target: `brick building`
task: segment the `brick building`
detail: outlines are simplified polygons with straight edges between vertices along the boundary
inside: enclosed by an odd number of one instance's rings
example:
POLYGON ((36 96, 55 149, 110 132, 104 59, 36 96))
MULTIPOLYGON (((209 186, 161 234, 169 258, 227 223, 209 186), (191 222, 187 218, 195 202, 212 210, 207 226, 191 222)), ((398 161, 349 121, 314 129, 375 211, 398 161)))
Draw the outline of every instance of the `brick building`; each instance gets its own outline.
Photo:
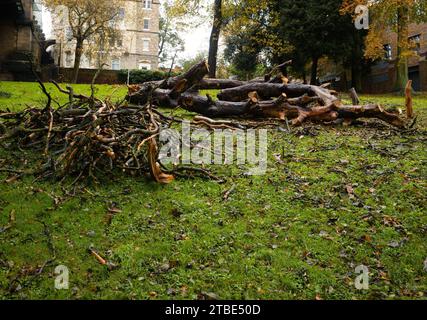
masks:
MULTIPOLYGON (((393 91, 396 78, 395 65, 395 61, 397 54, 397 34, 393 32, 389 32, 387 35, 387 40, 384 44, 384 59, 372 67, 371 74, 364 79, 364 91, 373 93, 388 92, 393 91)), ((414 47, 414 56, 410 58, 408 62, 409 72, 409 77, 413 82, 413 87, 415 91, 427 91, 427 23, 422 24, 411 24, 409 27, 409 39, 411 40, 414 47)))
POLYGON ((37 16, 40 20, 41 15, 39 11, 40 7, 37 0, 2 0, 0 3, 0 80, 16 80, 20 81, 33 80, 33 77, 30 71, 30 65, 28 61, 28 55, 32 56, 36 70, 40 72, 44 63, 49 63, 49 58, 45 50, 48 44, 45 40, 41 26, 37 20, 37 16))
MULTIPOLYGON (((116 41, 113 48, 103 60, 107 65, 105 69, 117 70, 124 69, 143 69, 154 70, 158 68, 159 59, 158 55, 159 35, 160 4, 159 0, 123 0, 119 17, 121 21, 118 25, 122 37, 116 41)), ((63 8, 58 8, 52 17, 52 21, 53 33, 56 39, 55 54, 55 63, 62 68, 72 68, 74 64, 75 41, 70 34, 70 29, 68 22, 67 15, 63 8)), ((99 64, 99 59, 83 54, 80 69, 96 69, 99 64)))

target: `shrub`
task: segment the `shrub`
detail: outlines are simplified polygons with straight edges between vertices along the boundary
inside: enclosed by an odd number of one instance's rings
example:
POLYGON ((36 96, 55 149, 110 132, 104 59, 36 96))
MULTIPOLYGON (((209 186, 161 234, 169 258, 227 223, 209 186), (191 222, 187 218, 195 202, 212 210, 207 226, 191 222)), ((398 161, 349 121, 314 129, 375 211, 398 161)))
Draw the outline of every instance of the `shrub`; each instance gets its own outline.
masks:
MULTIPOLYGON (((148 70, 131 70, 130 72, 129 79, 129 83, 132 84, 136 84, 145 82, 150 81, 154 81, 166 79, 168 76, 168 72, 158 71, 159 70, 154 71, 148 70)), ((119 81, 123 83, 127 83, 128 74, 128 70, 121 70, 118 75, 119 77, 119 81)), ((172 72, 170 76, 176 76, 177 74, 172 72)))

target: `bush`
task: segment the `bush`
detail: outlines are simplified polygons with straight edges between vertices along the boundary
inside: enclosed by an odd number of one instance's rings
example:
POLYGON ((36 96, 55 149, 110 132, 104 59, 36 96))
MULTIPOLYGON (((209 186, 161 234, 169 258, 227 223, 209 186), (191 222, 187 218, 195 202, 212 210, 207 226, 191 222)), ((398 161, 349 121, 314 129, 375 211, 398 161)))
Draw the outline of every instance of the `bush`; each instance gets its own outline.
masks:
MULTIPOLYGON (((131 70, 130 72, 129 79, 129 83, 132 84, 136 84, 145 82, 150 81, 154 81, 166 79, 168 76, 168 72, 159 71, 143 70, 131 70)), ((127 82, 128 74, 128 70, 121 70, 118 75, 120 83, 125 83, 127 82)), ((170 76, 176 76, 177 74, 172 72, 170 76)))

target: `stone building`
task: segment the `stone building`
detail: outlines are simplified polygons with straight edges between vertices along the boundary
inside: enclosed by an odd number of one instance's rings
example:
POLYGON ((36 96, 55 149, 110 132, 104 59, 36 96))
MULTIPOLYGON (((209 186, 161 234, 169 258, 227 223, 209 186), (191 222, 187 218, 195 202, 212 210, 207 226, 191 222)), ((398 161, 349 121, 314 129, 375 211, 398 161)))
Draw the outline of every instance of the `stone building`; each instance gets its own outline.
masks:
MULTIPOLYGON (((108 53, 108 57, 103 57, 102 62, 108 64, 104 69, 118 70, 123 69, 141 69, 154 70, 158 68, 158 62, 160 4, 159 0, 122 0, 122 6, 120 10, 118 27, 122 36, 120 39, 116 39, 113 48, 108 53)), ((62 68, 72 68, 74 64, 75 41, 72 36, 67 17, 66 12, 64 8, 58 8, 52 17, 52 21, 53 33, 56 40, 55 53, 55 63, 62 68)), ((96 69, 99 64, 99 59, 94 55, 90 55, 84 54, 80 65, 81 69, 96 69)))
MULTIPOLYGON (((388 92, 393 91, 396 78, 395 65, 395 60, 397 56, 397 34, 391 31, 387 33, 387 39, 385 44, 384 42, 384 59, 372 67, 371 74, 365 79, 367 84, 367 91, 375 93, 376 92, 388 92)), ((409 77, 413 82, 413 87, 415 91, 427 91, 427 23, 422 24, 411 24, 409 27, 409 38, 413 44, 414 55, 408 60, 409 77)))
POLYGON ((49 63, 49 58, 46 54, 46 47, 48 44, 45 40, 41 27, 37 18, 41 18, 40 7, 37 0, 2 0, 0 3, 0 80, 16 80, 20 81, 33 80, 33 76, 31 72, 28 57, 32 57, 36 71, 41 72, 43 63, 49 63))

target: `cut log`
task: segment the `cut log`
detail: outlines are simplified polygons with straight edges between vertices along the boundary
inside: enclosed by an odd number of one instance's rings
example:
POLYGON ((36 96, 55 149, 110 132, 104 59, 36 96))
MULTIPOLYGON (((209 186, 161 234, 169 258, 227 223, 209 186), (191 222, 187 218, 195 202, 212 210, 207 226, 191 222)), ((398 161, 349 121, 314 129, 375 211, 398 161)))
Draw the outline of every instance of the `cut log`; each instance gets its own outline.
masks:
POLYGON ((242 102, 215 101, 209 96, 201 96, 196 94, 188 93, 183 93, 179 100, 179 105, 188 111, 198 113, 207 117, 214 118, 220 117, 239 116, 247 115, 253 102, 249 100, 242 102))
POLYGON ((356 88, 351 88, 349 91, 351 99, 352 99, 352 104, 354 105, 358 105, 360 104, 360 100, 355 89, 356 88))
MULTIPOLYGON (((195 65, 189 70, 185 73, 179 76, 159 81, 151 81, 136 85, 129 86, 128 94, 126 99, 132 103, 145 104, 148 100, 150 95, 153 91, 158 89, 169 90, 173 90, 181 92, 186 91, 202 81, 201 80, 208 74, 209 70, 207 63, 204 60, 199 63, 195 65), (175 89, 179 86, 179 90, 175 89)), ((169 107, 168 105, 165 107, 169 107)))
POLYGON ((183 92, 187 90, 195 85, 199 84, 202 79, 209 73, 209 69, 208 65, 205 60, 204 60, 199 63, 195 65, 183 74, 176 77, 170 78, 163 82, 160 88, 165 89, 170 89, 174 87, 183 80, 186 80, 185 88, 183 88, 183 92))

